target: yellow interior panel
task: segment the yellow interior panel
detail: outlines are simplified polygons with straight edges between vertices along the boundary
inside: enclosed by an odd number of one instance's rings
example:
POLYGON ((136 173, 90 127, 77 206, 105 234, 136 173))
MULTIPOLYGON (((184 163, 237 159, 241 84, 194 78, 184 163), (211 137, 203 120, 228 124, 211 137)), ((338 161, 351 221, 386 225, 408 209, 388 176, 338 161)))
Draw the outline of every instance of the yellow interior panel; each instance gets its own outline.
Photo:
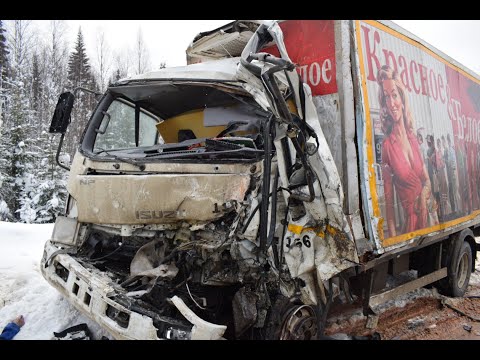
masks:
MULTIPOLYGON (((166 143, 178 143, 178 134, 179 130, 192 130, 196 137, 197 138, 213 138, 226 128, 226 126, 216 126, 204 127, 204 113, 203 109, 199 109, 186 112, 166 120, 156 125, 159 132, 166 143)), ((289 109, 293 114, 298 114, 294 101, 291 98, 287 103, 289 109)), ((239 131, 238 134, 247 134, 248 132, 239 131)))
POLYGON ((159 132, 166 143, 178 143, 178 131, 188 129, 193 131, 197 138, 210 138, 215 136, 225 129, 227 126, 218 126, 204 127, 204 116, 203 109, 197 110, 190 111, 168 119, 156 125, 159 132))

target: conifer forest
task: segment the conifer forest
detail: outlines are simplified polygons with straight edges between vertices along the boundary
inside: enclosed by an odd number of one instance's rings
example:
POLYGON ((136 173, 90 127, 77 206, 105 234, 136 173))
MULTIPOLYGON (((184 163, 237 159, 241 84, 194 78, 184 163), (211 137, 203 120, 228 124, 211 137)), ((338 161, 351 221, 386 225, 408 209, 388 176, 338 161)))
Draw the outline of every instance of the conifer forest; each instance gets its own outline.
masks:
MULTIPOLYGON (((135 44, 131 44, 131 51, 116 52, 111 49, 102 33, 98 34, 95 49, 91 49, 93 56, 89 58, 81 28, 79 28, 74 43, 67 43, 65 22, 60 20, 50 20, 47 36, 39 36, 31 20, 0 20, 0 221, 32 223, 49 223, 55 221, 56 216, 63 213, 67 194, 66 187, 67 171, 58 166, 56 158, 60 135, 49 133, 50 122, 60 94, 67 91, 74 92, 79 86, 101 93, 113 82, 129 75, 154 70, 148 63, 148 53, 139 30, 135 44)), ((75 104, 59 158, 61 162, 69 164, 79 145, 83 130, 98 100, 93 93, 78 91, 75 95, 75 104)), ((164 62, 156 68, 166 67, 164 62)))

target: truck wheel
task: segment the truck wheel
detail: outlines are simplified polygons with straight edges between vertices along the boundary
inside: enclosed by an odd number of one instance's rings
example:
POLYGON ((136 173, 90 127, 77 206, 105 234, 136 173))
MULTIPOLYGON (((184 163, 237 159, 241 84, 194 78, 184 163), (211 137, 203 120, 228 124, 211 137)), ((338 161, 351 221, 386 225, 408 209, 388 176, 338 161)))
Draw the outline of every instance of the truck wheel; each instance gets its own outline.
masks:
POLYGON ((311 306, 291 303, 288 299, 283 296, 279 296, 270 311, 266 325, 265 340, 316 340, 318 335, 317 316, 315 311, 311 306))
POLYGON ((447 278, 440 282, 441 286, 439 288, 440 292, 447 296, 458 297, 462 297, 465 293, 468 286, 471 273, 472 255, 472 251, 469 243, 465 241, 460 241, 451 248, 452 252, 449 263, 447 265, 447 269, 448 273, 447 278))
POLYGON ((279 339, 282 340, 312 340, 317 339, 318 330, 317 321, 317 317, 315 311, 311 306, 305 305, 298 305, 292 307, 285 316, 285 320, 281 329, 279 339))

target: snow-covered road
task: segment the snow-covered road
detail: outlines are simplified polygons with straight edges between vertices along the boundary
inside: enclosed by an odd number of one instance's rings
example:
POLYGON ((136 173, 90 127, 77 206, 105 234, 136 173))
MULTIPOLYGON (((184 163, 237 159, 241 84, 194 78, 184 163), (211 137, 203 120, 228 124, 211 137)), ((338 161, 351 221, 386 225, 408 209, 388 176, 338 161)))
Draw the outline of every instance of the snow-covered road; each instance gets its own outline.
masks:
POLYGON ((54 224, 34 224, 0 222, 0 331, 11 320, 22 313, 25 318, 25 324, 14 340, 26 339, 47 340, 53 338, 53 332, 58 332, 68 327, 86 322, 94 338, 99 339, 103 336, 111 337, 93 322, 80 313, 71 305, 52 287, 45 281, 40 272, 39 266, 45 241, 50 237, 54 224))

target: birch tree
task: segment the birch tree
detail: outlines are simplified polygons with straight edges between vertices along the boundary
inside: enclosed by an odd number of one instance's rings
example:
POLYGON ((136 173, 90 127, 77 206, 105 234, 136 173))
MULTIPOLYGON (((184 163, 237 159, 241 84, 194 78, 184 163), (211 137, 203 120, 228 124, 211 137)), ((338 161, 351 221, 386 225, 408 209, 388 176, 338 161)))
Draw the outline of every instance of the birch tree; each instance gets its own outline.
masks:
POLYGON ((141 28, 138 29, 135 45, 135 74, 140 74, 144 73, 150 69, 150 64, 149 53, 145 43, 143 39, 141 28))
POLYGON ((97 76, 99 88, 102 93, 106 90, 108 80, 110 72, 112 61, 111 51, 109 46, 105 38, 105 34, 102 30, 97 33, 96 44, 96 58, 97 70, 98 76, 97 76))

